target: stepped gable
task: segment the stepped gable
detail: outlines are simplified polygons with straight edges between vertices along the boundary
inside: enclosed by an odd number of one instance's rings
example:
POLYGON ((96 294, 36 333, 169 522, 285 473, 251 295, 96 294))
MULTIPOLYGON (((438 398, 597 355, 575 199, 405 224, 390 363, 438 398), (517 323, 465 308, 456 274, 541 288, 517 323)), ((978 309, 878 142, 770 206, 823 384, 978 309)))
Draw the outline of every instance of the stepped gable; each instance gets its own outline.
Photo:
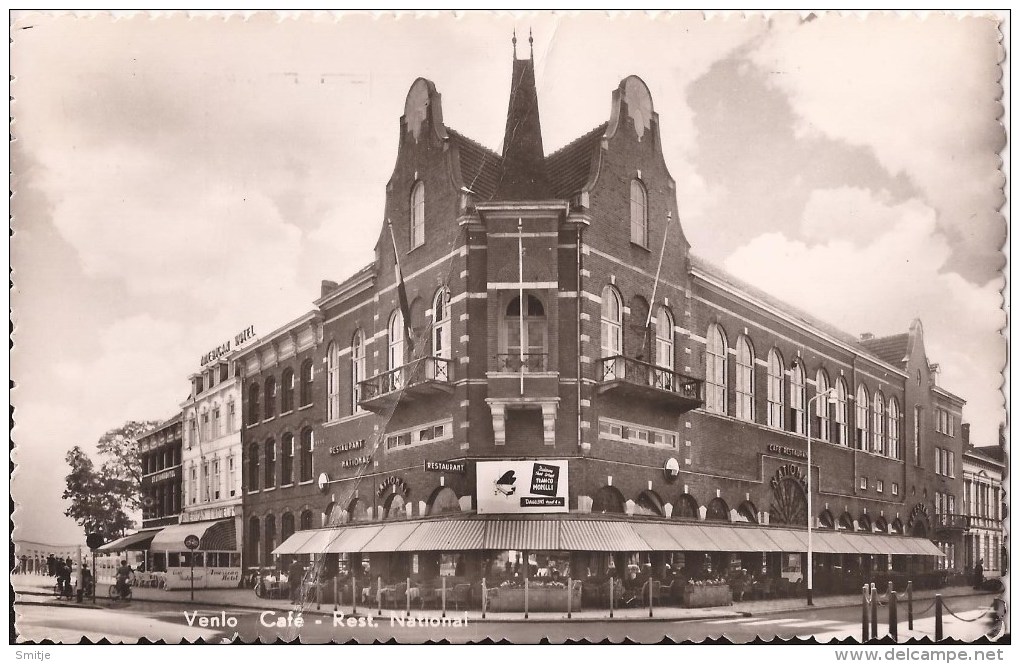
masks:
POLYGON ((591 178, 593 162, 596 160, 608 123, 603 123, 546 158, 546 166, 553 196, 559 199, 572 199, 579 194, 591 178))

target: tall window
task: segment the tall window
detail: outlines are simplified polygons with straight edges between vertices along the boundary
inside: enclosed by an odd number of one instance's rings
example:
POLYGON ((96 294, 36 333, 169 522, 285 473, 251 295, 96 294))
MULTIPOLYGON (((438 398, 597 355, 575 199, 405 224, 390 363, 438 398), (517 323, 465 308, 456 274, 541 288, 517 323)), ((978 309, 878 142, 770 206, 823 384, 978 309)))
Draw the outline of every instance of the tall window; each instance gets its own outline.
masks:
POLYGON ((721 327, 717 325, 712 325, 708 328, 706 343, 706 406, 709 411, 723 414, 727 414, 727 343, 721 327))
POLYGON ((281 486, 286 486, 294 483, 293 467, 294 463, 294 436, 290 433, 285 433, 281 440, 281 451, 282 455, 281 468, 281 486))
POLYGON ((531 294, 525 294, 525 309, 521 312, 521 301, 519 296, 511 299, 506 308, 504 318, 504 336, 506 340, 506 358, 500 368, 515 371, 519 370, 544 371, 547 348, 546 332, 547 324, 543 303, 539 298, 531 294), (521 352, 525 355, 523 367, 521 365, 521 352), (522 327, 521 320, 522 314, 524 318, 522 327), (522 330, 525 336, 521 338, 522 330))
POLYGON ((210 415, 208 409, 203 409, 200 415, 200 430, 201 440, 208 441, 211 439, 210 433, 210 415))
POLYGON ((432 356, 449 359, 451 342, 451 323, 449 299, 450 299, 449 290, 444 287, 439 290, 434 297, 432 313, 433 320, 432 335, 432 356))
POLYGON ((413 186, 411 197, 411 247, 417 247, 423 244, 425 240, 425 188, 423 182, 419 181, 413 186))
POLYGON ((272 551, 276 548, 276 537, 275 518, 272 514, 265 517, 264 536, 264 561, 268 564, 272 563, 273 559, 272 551))
POLYGON ((360 382, 366 379, 365 354, 365 350, 364 337, 362 332, 359 328, 355 333, 352 339, 351 350, 352 409, 352 412, 360 412, 363 410, 360 404, 361 394, 360 382))
POLYGON ((888 422, 885 429, 888 440, 888 447, 886 450, 887 455, 893 459, 900 459, 900 404, 895 397, 889 397, 888 405, 885 406, 885 412, 888 417, 888 422))
POLYGON ((254 491, 259 489, 260 479, 259 449, 257 443, 251 443, 248 448, 248 491, 254 491))
MULTIPOLYGON (((601 350, 603 358, 618 356, 622 354, 623 330, 623 307, 622 300, 617 290, 611 286, 606 286, 602 291, 601 314, 601 350)), ((623 367, 623 362, 617 359, 604 364, 603 368, 604 376, 609 379, 622 377, 623 367)))
POLYGON ((631 181, 630 193, 631 217, 631 242, 632 242, 644 247, 648 246, 647 192, 643 184, 639 180, 635 179, 631 181))
POLYGON ((912 440, 914 451, 914 459, 915 465, 920 465, 921 453, 920 454, 921 440, 920 430, 921 412, 921 407, 916 405, 914 409, 913 430, 912 440))
POLYGON ((339 418, 340 393, 339 392, 339 357, 337 343, 331 342, 328 347, 326 356, 327 368, 327 420, 332 421, 339 418))
POLYGON ((214 501, 220 499, 222 488, 221 466, 219 458, 214 458, 212 462, 211 481, 211 497, 214 501))
POLYGON ((276 389, 276 382, 275 377, 271 376, 265 380, 264 395, 264 419, 272 419, 275 415, 276 389))
POLYGON ((753 401, 754 397, 754 352, 750 343, 746 337, 740 336, 736 344, 736 416, 741 419, 753 421, 754 417, 753 401))
POLYGON ((777 349, 773 348, 769 351, 768 362, 768 374, 767 397, 768 401, 767 424, 773 428, 783 429, 783 416, 785 408, 784 399, 784 367, 782 358, 777 349))
POLYGON ((805 418, 806 394, 805 375, 800 361, 795 361, 791 369, 791 379, 790 390, 792 429, 795 433, 802 434, 805 432, 805 418))
POLYGON ((193 462, 190 467, 188 487, 188 500, 189 504, 195 504, 197 499, 197 492, 198 478, 196 464, 193 462))
MULTIPOLYGON (((826 441, 830 440, 830 426, 829 406, 827 398, 817 398, 815 402, 816 417, 818 418, 819 432, 818 436, 819 440, 826 441)), ((819 369, 816 375, 816 395, 822 394, 830 388, 829 378, 824 369, 819 369)))
POLYGON ((248 412, 248 424, 253 425, 258 423, 260 419, 260 389, 258 383, 252 382, 249 387, 248 412))
POLYGON ((264 447, 265 473, 264 487, 268 488, 272 488, 276 486, 276 473, 275 469, 276 453, 276 448, 274 438, 270 438, 265 441, 264 447))
POLYGON ((226 419, 225 421, 226 433, 232 433, 237 429, 236 422, 236 404, 232 396, 227 403, 226 419))
POLYGON ((847 389, 846 384, 843 378, 839 377, 836 381, 835 425, 836 431, 835 442, 844 446, 848 446, 848 430, 847 389))
POLYGON ((210 493, 211 489, 210 474, 210 465, 208 461, 202 463, 202 498, 203 502, 209 502, 211 498, 210 493))
POLYGON ((227 459, 227 475, 228 485, 226 488, 227 495, 231 497, 235 496, 237 492, 236 489, 236 459, 234 454, 230 454, 227 459))
POLYGON ((886 454, 885 445, 884 431, 885 415, 885 403, 881 390, 876 390, 873 400, 873 415, 872 430, 873 440, 872 451, 877 454, 886 454))
POLYGON ((855 414, 857 433, 857 448, 861 450, 867 451, 869 444, 869 405, 870 401, 867 389, 862 383, 858 387, 856 395, 855 414))
POLYGON ((281 381, 281 413, 286 413, 292 411, 294 407, 294 373, 292 369, 288 367, 282 372, 281 381))
POLYGON ((212 414, 212 435, 214 438, 218 438, 222 435, 221 422, 221 406, 217 403, 213 405, 212 414))
MULTIPOLYGON (((404 352, 404 323, 402 313, 398 308, 390 316, 388 328, 388 341, 387 370, 393 370, 405 365, 404 352)), ((393 388, 398 389, 401 385, 399 372, 393 373, 393 388)))
POLYGON ((674 320, 669 310, 665 307, 660 305, 657 309, 655 323, 656 345, 655 362, 657 366, 673 370, 674 366, 674 320))
POLYGON ((306 359, 302 364, 300 370, 300 404, 302 407, 312 404, 313 364, 312 359, 306 359))
POLYGON ((311 428, 304 428, 301 433, 301 455, 300 464, 301 482, 310 481, 313 477, 314 472, 313 465, 313 454, 314 446, 313 433, 311 428))

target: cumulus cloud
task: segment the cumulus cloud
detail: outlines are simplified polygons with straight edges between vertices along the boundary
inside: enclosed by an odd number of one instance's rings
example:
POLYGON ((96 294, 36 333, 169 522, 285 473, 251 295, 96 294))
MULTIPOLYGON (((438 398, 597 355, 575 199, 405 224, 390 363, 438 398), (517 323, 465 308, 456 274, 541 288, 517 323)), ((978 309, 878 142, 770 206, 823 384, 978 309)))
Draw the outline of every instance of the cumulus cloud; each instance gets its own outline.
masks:
POLYGON ((964 417, 973 423, 975 444, 994 443, 997 424, 1005 419, 998 375, 990 369, 1004 365, 1006 345, 998 330, 1006 323, 1001 309, 1000 279, 977 286, 957 273, 944 271, 952 246, 938 228, 935 212, 918 200, 891 206, 860 191, 817 191, 804 223, 819 239, 810 243, 777 233, 762 234, 736 250, 724 263, 732 273, 852 333, 871 332, 881 336, 905 332, 913 318, 922 318, 929 359, 942 365, 942 385, 969 400, 964 417), (856 202, 852 221, 869 230, 870 239, 866 236, 824 235, 847 216, 844 207, 849 198, 856 202))

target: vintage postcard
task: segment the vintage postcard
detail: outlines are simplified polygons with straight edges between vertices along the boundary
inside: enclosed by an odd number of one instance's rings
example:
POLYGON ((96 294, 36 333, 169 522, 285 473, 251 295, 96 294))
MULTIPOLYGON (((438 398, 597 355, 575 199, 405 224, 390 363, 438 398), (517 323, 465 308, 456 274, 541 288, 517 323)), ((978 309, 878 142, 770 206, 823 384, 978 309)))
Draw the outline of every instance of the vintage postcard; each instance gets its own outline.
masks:
POLYGON ((786 641, 795 637, 848 653, 846 643, 883 643, 891 660, 933 654, 941 643, 1008 643, 1007 459, 1004 170, 1008 13, 846 15, 827 11, 756 14, 553 12, 84 14, 22 11, 11 14, 12 511, 12 642, 22 660, 47 643, 457 643, 786 641))

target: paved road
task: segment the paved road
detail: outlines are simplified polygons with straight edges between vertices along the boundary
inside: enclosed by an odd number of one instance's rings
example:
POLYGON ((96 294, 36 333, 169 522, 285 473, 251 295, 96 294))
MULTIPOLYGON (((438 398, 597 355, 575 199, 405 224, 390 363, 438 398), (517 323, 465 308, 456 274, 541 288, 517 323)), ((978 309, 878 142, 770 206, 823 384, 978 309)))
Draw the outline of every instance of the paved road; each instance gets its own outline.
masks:
MULTIPOLYGON (((297 626, 298 613, 235 609, 222 614, 218 608, 135 602, 112 609, 29 606, 18 606, 16 626, 23 640, 49 639, 65 642, 78 642, 83 635, 94 640, 104 637, 116 642, 131 642, 140 637, 171 642, 201 638, 211 643, 238 638, 245 642, 282 640, 321 643, 338 640, 417 642, 445 640, 456 643, 476 641, 489 637, 533 644, 546 637, 553 643, 568 639, 657 641, 666 635, 673 639, 698 641, 723 636, 737 642, 747 642, 760 635, 764 639, 814 636, 825 643, 833 639, 860 638, 860 609, 851 607, 813 610, 748 617, 676 622, 599 622, 566 624, 561 622, 468 623, 464 625, 420 625, 391 620, 388 613, 368 623, 349 625, 342 618, 336 626, 331 616, 310 613, 300 616, 303 624, 297 626), (211 621, 226 619, 228 624, 203 623, 203 617, 211 621)), ((988 616, 967 623, 946 613, 945 635, 971 641, 993 630, 988 616)), ((948 605, 965 620, 979 617, 990 604, 991 596, 949 598, 948 605)), ((915 631, 907 632, 905 618, 900 627, 900 638, 934 636, 934 618, 931 611, 915 620, 915 631)), ((880 624, 880 637, 888 633, 887 625, 880 624)))

